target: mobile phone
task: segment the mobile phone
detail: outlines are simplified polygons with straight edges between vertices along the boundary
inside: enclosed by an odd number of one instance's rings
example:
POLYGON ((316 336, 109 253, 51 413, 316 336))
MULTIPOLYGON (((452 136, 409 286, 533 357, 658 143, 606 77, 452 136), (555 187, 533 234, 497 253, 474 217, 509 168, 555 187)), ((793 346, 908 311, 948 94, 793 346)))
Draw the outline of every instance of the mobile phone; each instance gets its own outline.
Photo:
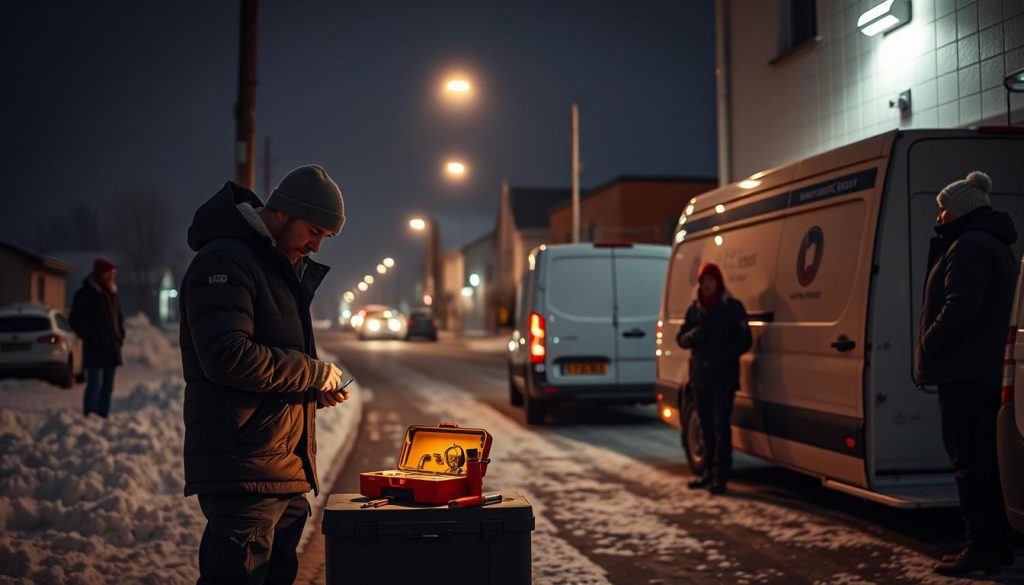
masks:
POLYGON ((346 399, 349 393, 344 389, 350 384, 355 381, 354 377, 351 377, 347 380, 343 381, 338 390, 346 399))

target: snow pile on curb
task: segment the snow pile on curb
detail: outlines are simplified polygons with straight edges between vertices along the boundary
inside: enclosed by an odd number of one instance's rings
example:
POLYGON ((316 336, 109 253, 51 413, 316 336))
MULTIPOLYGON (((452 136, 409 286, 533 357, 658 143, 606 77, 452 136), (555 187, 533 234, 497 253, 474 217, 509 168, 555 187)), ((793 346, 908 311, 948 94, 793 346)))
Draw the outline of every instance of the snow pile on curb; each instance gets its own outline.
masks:
POLYGON ((176 370, 180 369, 181 361, 180 352, 175 339, 173 343, 170 337, 161 330, 152 324, 144 313, 140 312, 125 319, 126 341, 122 351, 123 358, 126 364, 137 363, 158 371, 164 371, 170 368, 176 370))
POLYGON ((84 420, 76 410, 64 409, 41 413, 26 413, 0 408, 0 575, 29 578, 38 583, 179 583, 196 579, 195 552, 203 524, 196 500, 182 498, 183 475, 181 453, 183 428, 181 409, 183 385, 176 379, 156 384, 140 385, 124 399, 116 400, 111 418, 105 421, 94 416, 84 420))

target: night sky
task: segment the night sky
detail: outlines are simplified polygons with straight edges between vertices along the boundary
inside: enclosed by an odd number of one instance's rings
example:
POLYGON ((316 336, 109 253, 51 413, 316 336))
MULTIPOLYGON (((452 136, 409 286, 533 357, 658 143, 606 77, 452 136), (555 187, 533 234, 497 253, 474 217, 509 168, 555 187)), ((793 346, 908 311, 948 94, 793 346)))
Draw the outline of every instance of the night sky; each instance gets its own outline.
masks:
MULTIPOLYGON (((437 217, 446 249, 465 243, 493 229, 503 176, 516 185, 570 187, 570 104, 580 103, 582 187, 588 189, 620 175, 716 175, 713 8, 712 0, 554 1, 264 1, 260 3, 257 115, 258 160, 256 192, 263 198, 263 140, 272 137, 272 183, 293 167, 311 162, 323 165, 343 189, 349 218, 341 236, 327 241, 316 259, 334 267, 320 294, 326 308, 388 254, 398 260, 400 290, 411 290, 420 266, 422 241, 405 227, 407 218, 419 212, 437 217), (456 108, 439 97, 445 75, 461 70, 478 86, 472 102, 456 108), (458 184, 443 176, 442 166, 448 156, 460 156, 469 165, 469 175, 458 184)), ((86 202, 104 215, 114 197, 134 187, 157 188, 173 205, 176 237, 171 253, 186 259, 185 231, 195 209, 232 178, 240 3, 231 0, 136 2, 0 2, 2 189, 5 211, 0 216, 0 238, 39 247, 37 233, 48 218, 86 202)), ((50 251, 67 249, 62 242, 46 242, 50 251)))

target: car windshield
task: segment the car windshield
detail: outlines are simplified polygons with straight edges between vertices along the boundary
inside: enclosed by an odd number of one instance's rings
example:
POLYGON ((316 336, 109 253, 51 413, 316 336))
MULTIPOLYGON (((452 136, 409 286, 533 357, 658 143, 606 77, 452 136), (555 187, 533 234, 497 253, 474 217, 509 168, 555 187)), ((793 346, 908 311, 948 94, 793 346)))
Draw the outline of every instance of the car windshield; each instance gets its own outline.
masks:
POLYGON ((52 327, 48 318, 40 316, 15 316, 13 317, 0 317, 0 332, 7 333, 31 332, 48 331, 52 327))
POLYGON ((371 311, 366 314, 366 319, 387 319, 398 316, 397 311, 385 310, 387 311, 371 311))

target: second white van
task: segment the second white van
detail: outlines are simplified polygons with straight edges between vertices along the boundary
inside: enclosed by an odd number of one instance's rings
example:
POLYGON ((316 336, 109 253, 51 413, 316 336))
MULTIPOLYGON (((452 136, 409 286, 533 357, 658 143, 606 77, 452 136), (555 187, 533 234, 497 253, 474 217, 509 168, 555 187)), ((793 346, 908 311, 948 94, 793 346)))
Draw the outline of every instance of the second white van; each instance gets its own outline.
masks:
POLYGON ((528 424, 542 424, 552 406, 564 401, 653 402, 655 371, 655 327, 669 254, 669 246, 638 244, 565 244, 539 247, 532 252, 517 293, 516 327, 509 345, 509 381, 510 403, 524 407, 528 424))

